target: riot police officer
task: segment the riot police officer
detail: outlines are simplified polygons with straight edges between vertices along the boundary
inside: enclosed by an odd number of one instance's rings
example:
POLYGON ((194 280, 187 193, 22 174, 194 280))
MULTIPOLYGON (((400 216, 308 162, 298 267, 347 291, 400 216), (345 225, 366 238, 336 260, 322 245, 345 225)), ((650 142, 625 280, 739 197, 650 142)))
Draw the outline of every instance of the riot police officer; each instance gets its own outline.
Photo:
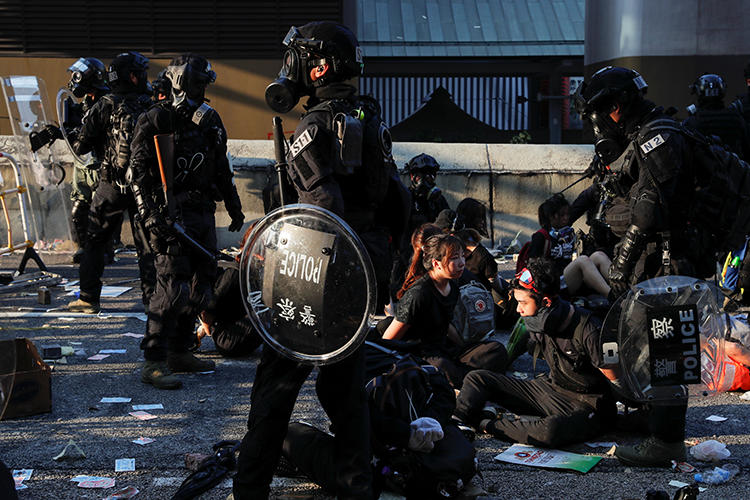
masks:
POLYGON ((707 136, 718 136, 727 147, 743 159, 749 158, 750 146, 750 140, 743 117, 737 109, 724 107, 724 98, 726 90, 726 84, 721 76, 714 74, 702 74, 690 87, 691 93, 697 95, 697 106, 694 104, 687 107, 690 115, 682 124, 692 128, 707 136))
MULTIPOLYGON (((609 282, 615 294, 620 295, 631 285, 662 274, 678 274, 695 276, 704 263, 684 251, 691 246, 684 216, 693 180, 690 165, 690 150, 685 138, 679 131, 679 124, 665 114, 663 108, 644 98, 648 87, 642 76, 632 69, 608 66, 596 72, 591 79, 580 86, 575 95, 576 109, 593 128, 595 139, 595 150, 602 163, 614 172, 620 188, 630 200, 630 225, 615 250, 615 256, 609 272, 609 282)), ((673 405, 652 405, 649 414, 650 437, 636 446, 618 446, 616 455, 622 462, 644 466, 662 465, 674 459, 679 461, 685 458, 684 444, 686 403, 677 403, 673 405)))
POLYGON ((217 244, 215 218, 216 201, 223 200, 231 221, 228 231, 239 231, 243 226, 244 216, 226 154, 227 136, 219 114, 205 102, 205 89, 217 77, 206 58, 193 54, 184 54, 172 60, 166 70, 166 77, 171 83, 171 99, 160 101, 140 117, 135 127, 131 165, 132 187, 138 214, 147 230, 155 256, 157 284, 148 309, 149 329, 141 344, 145 360, 140 380, 161 389, 176 389, 182 384, 172 371, 205 371, 214 369, 213 361, 199 359, 189 352, 196 315, 199 311, 209 308, 212 297, 212 287, 216 277, 216 263, 177 238, 176 228, 181 227, 196 242, 215 253, 217 244), (157 151, 154 139, 156 135, 173 137, 174 156, 170 158, 168 149, 157 151), (172 172, 172 183, 165 191, 161 180, 170 178, 168 171, 172 172), (173 193, 173 198, 167 200, 165 192, 173 193))
POLYGON ((441 211, 450 208, 440 188, 436 186, 435 179, 440 166, 436 159, 430 155, 423 153, 414 157, 406 163, 404 170, 409 175, 410 181, 409 189, 412 196, 412 208, 409 227, 411 231, 425 223, 434 222, 441 211))
POLYGON ((149 107, 151 103, 147 77, 148 59, 139 53, 130 51, 120 54, 114 58, 108 69, 108 81, 112 92, 102 97, 87 113, 80 131, 72 145, 75 153, 79 156, 91 152, 101 160, 99 183, 94 193, 90 210, 87 236, 79 270, 80 282, 80 298, 69 304, 69 311, 92 313, 98 312, 102 284, 101 279, 105 263, 105 254, 108 243, 119 229, 124 211, 128 211, 137 252, 144 304, 147 304, 153 290, 155 279, 153 268, 153 260, 141 227, 134 219, 135 207, 125 174, 130 158, 130 144, 133 128, 139 115, 149 107))
MULTIPOLYGON (((395 165, 392 160, 390 134, 380 118, 377 103, 356 95, 356 89, 345 81, 362 73, 361 50, 355 36, 348 28, 333 22, 312 22, 298 28, 292 27, 284 41, 286 50, 279 78, 266 88, 266 100, 271 108, 282 113, 290 111, 303 94, 308 96, 307 110, 295 132, 287 159, 290 167, 288 171, 300 201, 328 209, 340 216, 357 232, 371 256, 377 277, 386 276, 391 266, 387 256, 388 225, 395 217, 385 221, 381 218, 387 207, 388 185, 395 177, 395 165), (362 135, 334 134, 334 125, 348 119, 346 126, 361 127, 347 116, 361 121, 362 135), (357 136, 362 138, 361 147, 357 146, 357 136)), ((253 387, 247 433, 242 441, 233 491, 235 499, 267 498, 270 484, 281 450, 289 419, 299 390, 313 367, 286 359, 272 349, 264 347, 253 387)), ((317 394, 335 429, 336 455, 332 461, 336 469, 336 496, 350 498, 370 498, 372 477, 370 469, 369 422, 364 386, 363 348, 344 359, 321 367, 316 386, 317 394)), ((387 292, 387 282, 383 291, 379 277, 379 292, 387 292)))

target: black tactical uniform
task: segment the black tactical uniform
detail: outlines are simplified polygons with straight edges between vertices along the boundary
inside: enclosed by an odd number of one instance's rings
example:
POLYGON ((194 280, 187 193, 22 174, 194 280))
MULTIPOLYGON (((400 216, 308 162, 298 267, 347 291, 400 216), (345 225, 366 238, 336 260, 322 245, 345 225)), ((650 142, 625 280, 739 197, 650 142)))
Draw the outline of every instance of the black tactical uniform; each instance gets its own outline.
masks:
MULTIPOLYGON (((595 149, 602 162, 615 174, 622 192, 627 192, 630 203, 630 226, 618 245, 609 274, 610 285, 615 294, 622 294, 630 285, 664 274, 677 274, 700 277, 704 270, 713 266, 714 262, 703 255, 690 254, 690 250, 697 247, 685 222, 694 176, 692 169, 690 147, 678 129, 680 125, 643 96, 647 88, 646 82, 637 72, 626 68, 606 67, 595 73, 591 80, 580 86, 576 94, 576 108, 583 118, 592 124, 597 141, 595 149), (612 118, 613 113, 620 116, 617 121, 612 118)), ((653 437, 638 447, 618 447, 617 457, 628 463, 654 465, 662 459, 661 450, 676 459, 682 459, 685 453, 684 444, 686 402, 672 405, 652 405, 649 416, 649 427, 653 437)))
POLYGON ((133 218, 136 212, 133 197, 125 175, 130 157, 130 143, 135 122, 151 103, 147 90, 146 70, 148 66, 148 59, 134 51, 117 55, 110 66, 108 76, 113 92, 102 97, 87 113, 80 131, 72 146, 76 154, 83 155, 92 151, 94 156, 101 159, 100 180, 93 197, 89 215, 88 234, 80 264, 80 299, 71 303, 68 309, 86 312, 98 312, 102 284, 101 278, 105 264, 105 254, 109 243, 120 226, 124 210, 128 211, 138 256, 143 302, 147 306, 154 288, 155 276, 153 269, 153 259, 141 225, 133 218), (131 79, 131 75, 136 79, 136 84, 131 79))
POLYGON ((682 124, 696 130, 707 136, 717 136, 733 152, 743 159, 750 159, 750 140, 743 117, 738 110, 732 107, 726 108, 723 101, 726 87, 724 81, 719 75, 711 74, 704 74, 695 81, 690 87, 692 92, 698 96, 698 104, 689 106, 688 109, 691 115, 682 124))
MULTIPOLYGON (((389 188, 396 178, 391 155, 390 134, 378 115, 379 107, 371 100, 356 97, 354 88, 341 82, 361 73, 361 54, 355 37, 347 28, 332 22, 318 22, 291 29, 284 42, 288 48, 279 78, 266 89, 266 99, 274 111, 288 112, 299 99, 299 92, 309 93, 308 109, 296 130, 288 157, 289 173, 301 203, 308 203, 328 209, 342 217, 359 235, 372 259, 381 293, 387 290, 389 221, 383 215, 393 208, 386 205, 389 188), (339 112, 362 121, 362 147, 350 156, 342 153, 355 143, 346 134, 341 144, 334 139, 333 124, 339 112), (310 71, 327 67, 324 76, 312 82, 308 75, 310 71), (380 289, 384 277, 386 288, 380 289)), ((234 499, 267 498, 270 484, 281 450, 289 419, 301 386, 310 373, 312 366, 300 364, 283 357, 267 346, 263 350, 253 387, 247 433, 242 442, 234 484, 234 499)), ((334 494, 343 498, 368 498, 372 495, 370 466, 369 423, 364 387, 363 348, 345 359, 320 368, 316 389, 321 404, 330 418, 336 435, 335 455, 332 460, 336 479, 334 494)))
MULTIPOLYGON (((217 244, 214 214, 217 200, 223 200, 232 221, 229 231, 241 230, 244 217, 226 154, 227 135, 218 113, 202 101, 205 87, 216 78, 208 62, 203 57, 188 54, 174 59, 167 69, 167 76, 172 82, 172 100, 158 103, 140 117, 135 129, 131 167, 137 211, 148 231, 155 258, 157 284, 148 312, 151 325, 141 344, 146 361, 141 380, 161 388, 176 388, 181 384, 167 372, 164 362, 174 371, 201 371, 213 369, 213 362, 198 360, 188 353, 192 340, 193 327, 197 313, 211 306, 213 284, 216 277, 216 263, 177 240, 171 223, 176 222, 195 240, 208 250, 215 252, 217 244), (161 134, 174 134, 172 202, 174 212, 170 214, 163 190, 154 137, 161 134)), ((162 150, 162 162, 171 161, 162 150)))
POLYGON ((435 178, 440 166, 434 157, 423 153, 414 157, 405 165, 404 170, 410 177, 409 189, 412 196, 412 207, 409 224, 410 233, 423 224, 429 222, 434 222, 440 212, 450 208, 442 192, 435 184, 435 178))

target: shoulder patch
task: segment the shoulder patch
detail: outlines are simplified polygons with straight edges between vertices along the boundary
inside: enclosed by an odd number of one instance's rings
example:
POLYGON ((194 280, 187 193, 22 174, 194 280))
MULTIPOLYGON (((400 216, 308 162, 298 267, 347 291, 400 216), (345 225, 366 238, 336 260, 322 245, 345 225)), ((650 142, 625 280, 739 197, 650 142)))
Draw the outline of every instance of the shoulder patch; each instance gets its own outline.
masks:
POLYGON ((665 139, 663 138, 661 134, 657 134, 646 142, 640 145, 641 150, 645 154, 649 153, 658 147, 665 143, 665 139))
POLYGON ((312 124, 312 125, 305 129, 303 133, 294 141, 290 147, 289 153, 290 153, 292 159, 294 159, 306 149, 313 141, 316 135, 318 128, 316 124, 312 124))
POLYGON ((192 122, 197 125, 200 125, 201 121, 213 110, 208 104, 204 102, 197 108, 193 114, 192 118, 192 122))

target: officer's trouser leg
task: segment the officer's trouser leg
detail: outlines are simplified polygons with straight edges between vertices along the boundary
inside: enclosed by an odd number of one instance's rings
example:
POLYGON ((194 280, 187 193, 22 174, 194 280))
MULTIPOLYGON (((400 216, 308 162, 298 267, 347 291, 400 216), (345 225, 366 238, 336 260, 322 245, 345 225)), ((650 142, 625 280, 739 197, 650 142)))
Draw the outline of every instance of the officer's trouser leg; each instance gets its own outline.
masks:
POLYGON ((652 435, 668 443, 675 443, 685 440, 685 435, 687 402, 671 405, 650 404, 648 418, 649 430, 652 435))
POLYGON ((283 444, 283 453, 285 458, 302 472, 306 476, 329 492, 335 492, 337 487, 336 446, 334 437, 310 425, 297 422, 289 424, 283 444))
POLYGON ((310 366, 302 365, 282 357, 270 348, 264 347, 257 369, 252 391, 250 411, 248 421, 248 430, 241 443, 233 489, 235 500, 267 499, 271 481, 278 461, 289 420, 301 387, 311 370, 310 366))
POLYGON ((317 394, 322 405, 331 420, 335 436, 336 494, 338 498, 349 498, 366 499, 372 497, 372 481, 370 441, 370 428, 369 413, 364 385, 364 349, 360 348, 357 352, 337 363, 321 367, 316 386, 317 394))
POLYGON ((118 220, 122 218, 122 213, 127 207, 126 199, 118 188, 107 182, 101 181, 94 194, 89 216, 87 240, 81 258, 79 271, 80 283, 80 298, 88 302, 98 302, 100 298, 102 285, 101 278, 105 264, 105 254, 107 242, 110 240, 118 220))

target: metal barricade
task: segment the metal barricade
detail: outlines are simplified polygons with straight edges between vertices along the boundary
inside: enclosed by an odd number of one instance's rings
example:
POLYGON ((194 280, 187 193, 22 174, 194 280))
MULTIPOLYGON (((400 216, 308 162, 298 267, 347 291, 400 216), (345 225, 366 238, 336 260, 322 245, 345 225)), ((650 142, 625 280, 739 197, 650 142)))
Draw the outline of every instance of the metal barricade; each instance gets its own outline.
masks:
POLYGON ((24 185, 19 166, 15 158, 11 155, 4 152, 0 152, 0 158, 4 158, 12 165, 13 175, 16 187, 0 191, 0 204, 2 205, 3 213, 7 228, 7 243, 4 247, 0 248, 0 256, 6 255, 18 250, 24 249, 33 248, 34 242, 29 238, 27 207, 28 197, 28 188, 24 185), (18 203, 18 209, 20 214, 23 237, 23 241, 13 242, 14 236, 6 197, 14 196, 14 193, 17 197, 18 203))

